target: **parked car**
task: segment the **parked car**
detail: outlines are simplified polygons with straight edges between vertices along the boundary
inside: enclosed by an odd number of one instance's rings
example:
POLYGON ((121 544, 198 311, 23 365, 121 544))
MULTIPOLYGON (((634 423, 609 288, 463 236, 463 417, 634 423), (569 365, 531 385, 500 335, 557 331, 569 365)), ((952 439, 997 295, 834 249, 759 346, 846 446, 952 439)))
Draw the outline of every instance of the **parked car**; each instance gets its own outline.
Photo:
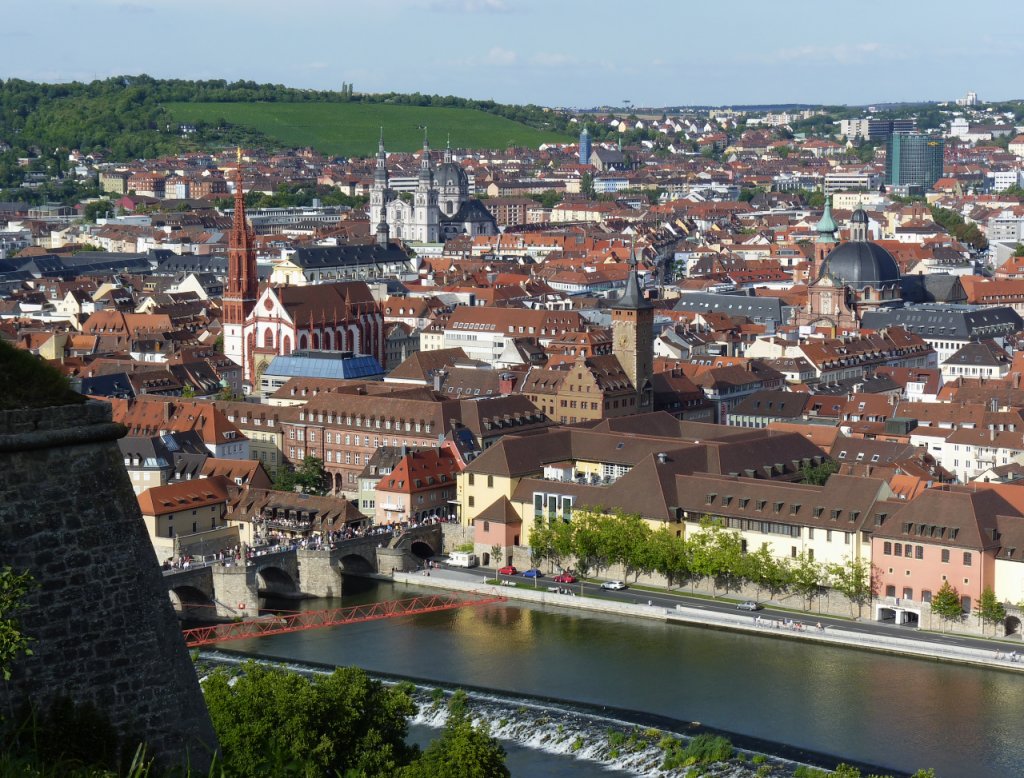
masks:
POLYGON ((756 611, 762 609, 763 607, 759 602, 747 600, 736 605, 737 609, 747 611, 756 611))
POLYGON ((625 582, 620 580, 609 580, 611 581, 606 581, 601 584, 601 588, 607 590, 623 590, 628 588, 625 582))
POLYGON ((532 568, 527 570, 522 573, 523 576, 529 578, 535 578, 535 579, 543 577, 543 573, 536 568, 532 568))
POLYGON ((516 567, 511 565, 506 565, 508 566, 501 567, 498 571, 499 574, 504 575, 516 575, 518 571, 516 567))
POLYGON ((563 572, 553 578, 553 581, 559 583, 575 583, 578 579, 572 574, 567 572, 563 572))

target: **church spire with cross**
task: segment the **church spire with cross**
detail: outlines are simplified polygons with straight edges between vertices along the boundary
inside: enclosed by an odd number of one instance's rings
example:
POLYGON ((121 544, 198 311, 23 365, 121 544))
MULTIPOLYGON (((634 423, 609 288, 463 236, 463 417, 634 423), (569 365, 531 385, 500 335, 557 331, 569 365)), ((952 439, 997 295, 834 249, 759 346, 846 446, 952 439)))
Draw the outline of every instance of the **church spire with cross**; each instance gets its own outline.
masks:
POLYGON ((236 165, 233 221, 229 239, 227 280, 222 300, 222 323, 224 327, 224 354, 241 366, 245 375, 246 351, 242 334, 245 321, 255 305, 258 295, 258 279, 256 263, 255 234, 246 217, 242 149, 238 147, 236 157, 236 165))

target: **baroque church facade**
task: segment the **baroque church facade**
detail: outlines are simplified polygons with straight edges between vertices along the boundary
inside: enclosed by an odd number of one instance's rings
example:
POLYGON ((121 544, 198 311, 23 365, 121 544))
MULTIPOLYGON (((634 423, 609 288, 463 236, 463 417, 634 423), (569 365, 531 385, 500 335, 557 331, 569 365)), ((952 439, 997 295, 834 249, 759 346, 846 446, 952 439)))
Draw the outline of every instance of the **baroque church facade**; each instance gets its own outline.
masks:
POLYGON ((260 378, 274 356, 291 354, 295 351, 350 351, 357 355, 370 355, 384 365, 384 324, 383 315, 367 284, 359 280, 298 286, 269 284, 258 287, 254 231, 246 218, 240 154, 235 193, 235 205, 228 254, 228 276, 223 297, 222 320, 225 355, 241 367, 244 384, 250 388, 257 386, 260 378))
POLYGON ((899 267, 892 255, 883 247, 868 240, 868 216, 860 207, 853 213, 850 223, 850 240, 836 246, 837 227, 832 217, 830 203, 826 202, 824 214, 816 229, 818 233, 807 292, 807 303, 796 313, 792 323, 799 326, 824 327, 838 332, 858 329, 865 312, 902 305, 899 267))
POLYGON ((453 159, 450 146, 446 148, 442 164, 434 169, 431 160, 429 143, 425 137, 417 178, 416 188, 409 200, 402 198, 389 184, 386 153, 382 134, 377 152, 373 183, 370 193, 370 224, 375 225, 379 242, 390 238, 419 243, 438 243, 459 235, 498 235, 497 222, 479 200, 470 197, 468 175, 453 159))

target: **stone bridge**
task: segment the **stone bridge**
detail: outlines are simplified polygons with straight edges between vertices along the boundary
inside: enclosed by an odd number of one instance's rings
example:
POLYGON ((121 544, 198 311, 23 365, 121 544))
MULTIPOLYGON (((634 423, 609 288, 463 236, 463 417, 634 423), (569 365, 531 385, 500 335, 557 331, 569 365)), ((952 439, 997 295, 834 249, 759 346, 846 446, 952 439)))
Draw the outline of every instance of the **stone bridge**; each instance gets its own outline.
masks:
POLYGON ((296 597, 341 597, 343 573, 362 574, 415 570, 421 561, 442 551, 442 526, 437 524, 403 530, 396 535, 385 533, 369 535, 338 542, 329 550, 290 549, 279 551, 259 552, 244 565, 223 566, 219 563, 200 564, 183 570, 164 571, 164 581, 173 602, 181 615, 193 619, 234 618, 259 614, 259 596, 296 597))

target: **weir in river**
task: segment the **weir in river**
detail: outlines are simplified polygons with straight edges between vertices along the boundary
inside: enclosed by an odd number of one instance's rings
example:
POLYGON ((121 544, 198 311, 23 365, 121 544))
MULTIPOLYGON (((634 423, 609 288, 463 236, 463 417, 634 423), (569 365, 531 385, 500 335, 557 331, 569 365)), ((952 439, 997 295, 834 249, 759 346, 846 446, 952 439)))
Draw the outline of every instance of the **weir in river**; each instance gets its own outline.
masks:
MULTIPOLYGON (((1020 721, 1024 721, 1024 678, 1002 672, 704 629, 515 604, 505 604, 238 642, 231 648, 302 664, 355 665, 377 674, 416 678, 448 686, 566 701, 583 710, 605 707, 683 722, 698 721, 707 726, 803 750, 885 767, 889 771, 909 773, 921 767, 937 767, 940 777, 966 775, 982 778, 1024 774, 1024 757, 1019 748, 1020 721)), ((355 579, 348 584, 346 602, 403 597, 418 593, 415 588, 355 579)), ((305 607, 325 607, 312 601, 305 607)))

